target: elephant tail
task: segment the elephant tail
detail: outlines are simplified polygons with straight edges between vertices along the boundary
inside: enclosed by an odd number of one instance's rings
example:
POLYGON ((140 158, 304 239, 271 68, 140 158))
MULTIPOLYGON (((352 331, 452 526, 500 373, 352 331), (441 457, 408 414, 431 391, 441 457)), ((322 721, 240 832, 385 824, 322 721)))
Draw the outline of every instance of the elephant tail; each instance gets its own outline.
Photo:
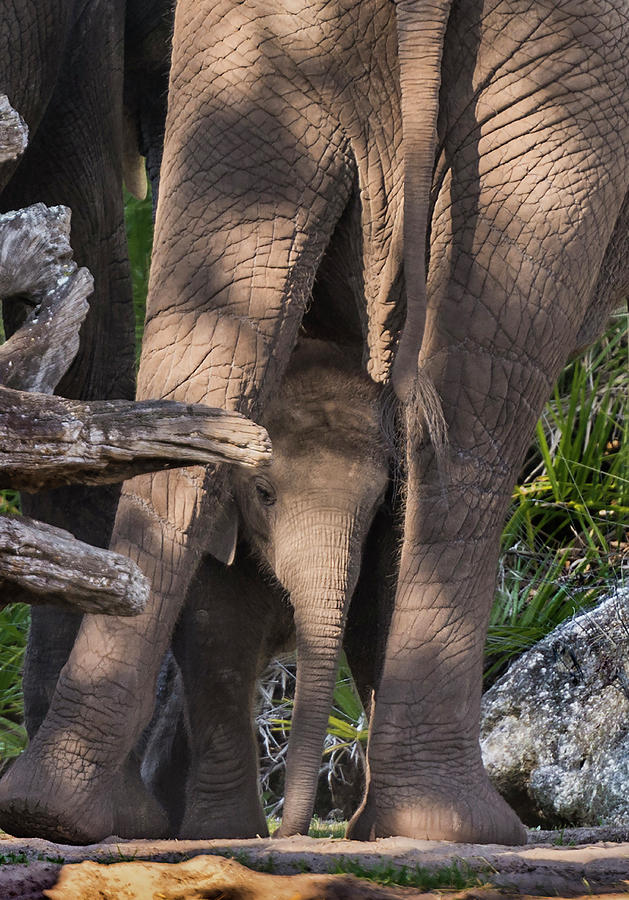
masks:
POLYGON ((403 327, 392 372, 393 385, 400 400, 407 405, 417 400, 416 406, 421 412, 437 455, 443 457, 447 436, 447 430, 439 396, 428 374, 422 371, 418 359, 425 328, 427 298, 426 293, 426 257, 428 238, 428 219, 435 152, 443 44, 452 0, 397 0, 396 6, 402 113, 402 146, 404 161, 404 220, 403 253, 407 303, 406 321, 403 327))

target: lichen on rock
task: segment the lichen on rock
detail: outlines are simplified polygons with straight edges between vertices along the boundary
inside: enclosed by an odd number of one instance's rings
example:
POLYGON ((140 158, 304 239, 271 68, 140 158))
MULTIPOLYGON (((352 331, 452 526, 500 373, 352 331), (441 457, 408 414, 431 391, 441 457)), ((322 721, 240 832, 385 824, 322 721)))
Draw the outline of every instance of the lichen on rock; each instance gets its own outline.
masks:
POLYGON ((620 588, 598 606, 562 624, 512 664, 507 673, 485 694, 482 704, 481 745, 485 766, 493 783, 528 825, 549 823, 577 825, 620 824, 629 821, 629 590, 620 588))

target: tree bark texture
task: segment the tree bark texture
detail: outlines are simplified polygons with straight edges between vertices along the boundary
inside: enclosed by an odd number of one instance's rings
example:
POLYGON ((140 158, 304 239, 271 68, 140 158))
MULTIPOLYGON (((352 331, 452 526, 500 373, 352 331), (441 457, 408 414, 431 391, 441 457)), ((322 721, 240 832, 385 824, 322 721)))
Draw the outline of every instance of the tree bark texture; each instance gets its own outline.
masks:
POLYGON ((0 215, 0 297, 5 305, 11 302, 19 303, 28 311, 22 325, 0 349, 0 383, 21 390, 51 393, 74 359, 79 348, 79 329, 89 310, 87 298, 93 291, 93 280, 87 268, 78 269, 72 258, 69 241, 71 212, 65 207, 47 207, 42 204, 36 204, 26 209, 0 215))
POLYGON ((185 465, 231 462, 251 467, 270 462, 271 446, 265 430, 238 413, 168 401, 95 401, 90 403, 13 390, 0 386, 0 489, 9 487, 30 492, 78 482, 93 484, 117 482, 138 474, 185 465))
POLYGON ((15 602, 54 604, 89 613, 106 613, 112 615, 134 615, 140 612, 146 603, 150 588, 148 580, 143 576, 138 567, 125 556, 90 546, 76 539, 69 532, 23 517, 1 516, 0 524, 0 606, 15 602))
POLYGON ((12 108, 6 95, 0 93, 0 164, 18 158, 25 150, 28 139, 28 127, 20 115, 12 108))

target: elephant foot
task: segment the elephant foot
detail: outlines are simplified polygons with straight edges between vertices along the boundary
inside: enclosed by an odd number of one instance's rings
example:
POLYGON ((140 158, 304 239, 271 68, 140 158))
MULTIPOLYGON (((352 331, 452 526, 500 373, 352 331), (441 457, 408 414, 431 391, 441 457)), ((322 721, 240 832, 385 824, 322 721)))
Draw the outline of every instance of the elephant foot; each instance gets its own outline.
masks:
POLYGON ((88 844, 96 842, 112 834, 114 818, 111 785, 99 785, 97 790, 87 786, 74 769, 65 773, 58 757, 53 760, 36 755, 28 750, 19 757, 0 781, 0 827, 11 835, 19 837, 38 837, 61 843, 88 844))
POLYGON ((222 815, 219 809, 215 804, 211 809, 196 807, 187 810, 178 837, 182 839, 240 839, 260 837, 268 837, 268 825, 260 807, 254 812, 240 808, 236 804, 222 815))
MULTIPOLYGON (((527 843, 527 832, 519 818, 485 778, 475 791, 468 782, 457 791, 455 778, 442 790, 429 789, 417 792, 412 799, 400 798, 395 807, 379 808, 373 789, 369 790, 366 800, 348 824, 347 838, 357 840, 372 840, 383 837, 402 836, 416 839, 488 844, 522 845, 527 843)), ((393 799, 389 791, 389 802, 393 799)))
POLYGON ((279 839, 293 836, 302 833, 297 831, 293 828, 284 827, 283 822, 276 830, 272 835, 273 839, 279 839))
POLYGON ((167 814, 159 803, 142 781, 139 760, 131 753, 114 794, 114 834, 127 839, 160 839, 175 836, 172 832, 167 814))

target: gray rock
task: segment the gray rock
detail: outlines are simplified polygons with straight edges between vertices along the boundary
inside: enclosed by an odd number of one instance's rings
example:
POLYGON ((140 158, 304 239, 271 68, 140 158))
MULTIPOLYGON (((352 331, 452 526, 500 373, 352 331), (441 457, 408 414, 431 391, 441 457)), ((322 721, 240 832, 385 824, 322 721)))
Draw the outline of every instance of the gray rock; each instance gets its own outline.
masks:
POLYGON ((629 589, 621 588, 593 610, 565 622, 516 661, 482 699, 481 746, 486 769, 495 786, 518 812, 526 824, 619 825, 629 823, 629 589))

